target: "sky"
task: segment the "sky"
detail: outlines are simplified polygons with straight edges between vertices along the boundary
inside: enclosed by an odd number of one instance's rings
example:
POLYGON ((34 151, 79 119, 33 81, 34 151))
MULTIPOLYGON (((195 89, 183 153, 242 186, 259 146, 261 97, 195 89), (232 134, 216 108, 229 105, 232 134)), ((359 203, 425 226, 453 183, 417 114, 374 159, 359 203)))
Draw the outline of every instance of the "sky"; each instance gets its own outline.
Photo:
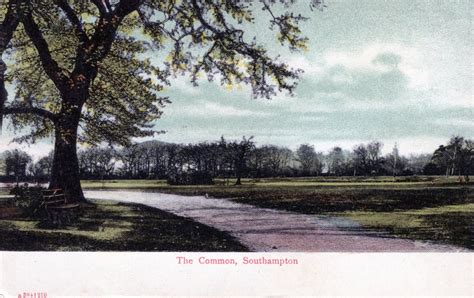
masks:
MULTIPOLYGON (((258 145, 274 144, 296 149, 299 144, 311 143, 317 151, 326 151, 337 145, 349 150, 356 144, 377 140, 384 142, 384 152, 390 152, 396 142, 402 154, 429 153, 455 135, 474 138, 473 62, 472 57, 473 31, 472 21, 473 1, 360 0, 356 1, 326 0, 327 7, 322 11, 310 11, 303 0, 298 3, 297 10, 305 12, 311 19, 302 26, 303 33, 309 38, 309 51, 293 53, 279 46, 265 24, 259 23, 246 27, 247 35, 255 34, 259 42, 267 46, 271 53, 294 67, 304 70, 294 96, 279 93, 271 99, 253 99, 247 87, 235 87, 230 90, 216 82, 202 82, 194 88, 187 77, 177 77, 163 93, 173 102, 165 107, 163 116, 155 122, 156 129, 166 131, 154 138, 166 142, 186 143, 220 139, 221 135, 233 139, 253 135, 258 145)), ((52 147, 52 140, 46 140, 30 146, 10 144, 13 133, 4 128, 0 141, 0 151, 18 146, 36 156, 45 155, 52 147)), ((162 60, 159 54, 154 60, 162 60)))

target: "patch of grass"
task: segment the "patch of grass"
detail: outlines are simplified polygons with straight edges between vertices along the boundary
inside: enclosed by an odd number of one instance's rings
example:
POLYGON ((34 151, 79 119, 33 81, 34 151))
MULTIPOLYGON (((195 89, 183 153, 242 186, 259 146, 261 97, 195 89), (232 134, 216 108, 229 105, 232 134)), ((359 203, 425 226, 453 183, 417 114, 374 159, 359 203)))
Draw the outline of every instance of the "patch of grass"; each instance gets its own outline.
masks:
POLYGON ((369 230, 380 231, 386 231, 392 234, 405 238, 423 240, 429 240, 466 247, 470 249, 474 249, 474 203, 468 204, 442 206, 431 208, 425 208, 418 210, 411 210, 395 212, 363 212, 357 211, 353 212, 334 213, 333 215, 346 217, 358 222, 365 228, 369 230))
MULTIPOLYGON (((273 178, 250 178, 242 179, 243 186, 266 187, 273 187, 277 186, 284 187, 306 187, 310 186, 315 187, 372 187, 379 186, 397 188, 395 187, 420 186, 437 186, 458 185, 458 177, 432 176, 407 176, 403 177, 381 176, 376 177, 368 176, 343 176, 339 177, 325 176, 319 177, 295 177, 273 178)), ((165 180, 85 180, 81 181, 83 188, 130 189, 160 189, 169 187, 165 180)), ((214 178, 215 185, 209 187, 229 187, 235 184, 236 179, 228 179, 214 178)), ((174 186, 180 188, 205 188, 210 186, 198 186, 191 185, 187 186, 174 186)), ((472 182, 468 185, 474 185, 472 182)))
POLYGON ((166 180, 82 180, 81 183, 84 188, 107 188, 111 189, 132 188, 137 188, 141 189, 146 188, 152 188, 164 186, 166 185, 166 180))
POLYGON ((462 184, 456 183, 456 177, 424 176, 413 176, 409 177, 327 177, 244 179, 243 185, 239 186, 224 183, 223 179, 216 179, 216 185, 186 186, 167 186, 163 180, 142 180, 106 181, 102 183, 83 181, 84 188, 122 189, 136 189, 186 195, 207 195, 219 198, 229 198, 239 202, 256 205, 260 207, 280 209, 311 214, 316 213, 352 211, 389 211, 415 209, 452 204, 462 204, 474 201, 474 184, 462 184))
POLYGON ((0 220, 0 233, 2 237, 0 244, 0 250, 27 251, 147 251, 247 251, 247 249, 228 234, 186 218, 179 217, 163 211, 141 205, 98 201, 90 205, 83 207, 83 213, 79 220, 71 226, 54 229, 48 228, 37 220, 25 218, 19 218, 8 220, 0 220))
POLYGON ((375 187, 353 188, 344 187, 334 188, 319 188, 298 186, 294 187, 282 186, 264 187, 243 185, 239 187, 233 186, 217 186, 194 188, 172 187, 161 188, 160 192, 188 195, 207 195, 218 198, 228 198, 238 202, 244 203, 266 208, 271 208, 311 214, 318 214, 330 212, 359 211, 373 211, 384 212, 402 210, 416 209, 454 204, 461 204, 474 202, 474 187, 415 187, 395 188, 375 187))

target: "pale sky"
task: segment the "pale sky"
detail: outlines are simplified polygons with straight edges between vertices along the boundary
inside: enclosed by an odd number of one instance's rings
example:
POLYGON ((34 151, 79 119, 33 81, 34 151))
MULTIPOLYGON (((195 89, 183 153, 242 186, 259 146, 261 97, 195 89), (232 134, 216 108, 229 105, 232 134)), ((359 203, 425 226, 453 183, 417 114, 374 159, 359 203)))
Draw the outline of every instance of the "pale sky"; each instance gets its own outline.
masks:
MULTIPOLYGON (((165 108, 163 117, 156 122, 156 128, 167 132, 155 138, 162 141, 185 143, 219 139, 221 135, 230 138, 254 136, 258 145, 271 143, 295 149, 301 143, 312 143, 319 152, 337 145, 349 150, 357 143, 379 140, 385 143, 384 152, 389 152, 396 141, 402 154, 432 152, 438 145, 446 143, 451 136, 457 134, 470 138, 474 137, 474 101, 473 97, 472 24, 473 1, 415 1, 411 0, 397 1, 372 0, 344 1, 326 0, 327 8, 322 12, 312 12, 310 21, 304 24, 303 31, 310 39, 309 51, 302 53, 291 53, 276 44, 267 30, 259 32, 260 24, 248 28, 248 32, 257 34, 259 41, 270 47, 272 53, 281 55, 284 60, 304 71, 294 97, 281 94, 269 100, 252 98, 248 88, 235 88, 230 91, 216 83, 202 82, 199 87, 193 87, 187 77, 178 77, 164 93, 173 102, 165 108)), ((51 140, 46 140, 39 144, 20 147, 36 155, 46 154, 52 147, 51 140)), ((4 128, 3 134, 0 138, 0 151, 18 146, 9 144, 12 133, 4 128)), ((309 11, 305 5, 300 1, 300 10, 309 11)))

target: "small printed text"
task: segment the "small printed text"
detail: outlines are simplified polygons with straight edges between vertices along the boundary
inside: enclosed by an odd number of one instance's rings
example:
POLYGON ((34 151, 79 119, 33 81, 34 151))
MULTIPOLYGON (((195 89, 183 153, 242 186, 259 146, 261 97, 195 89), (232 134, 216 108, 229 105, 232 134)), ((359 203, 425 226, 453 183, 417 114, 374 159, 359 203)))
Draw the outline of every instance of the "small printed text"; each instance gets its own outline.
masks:
POLYGON ((245 265, 276 265, 280 266, 289 265, 298 265, 299 263, 298 259, 294 258, 273 257, 257 256, 253 257, 245 256, 238 258, 221 258, 201 256, 199 257, 193 258, 181 256, 176 256, 176 260, 178 265, 234 265, 236 266, 240 264, 245 265))

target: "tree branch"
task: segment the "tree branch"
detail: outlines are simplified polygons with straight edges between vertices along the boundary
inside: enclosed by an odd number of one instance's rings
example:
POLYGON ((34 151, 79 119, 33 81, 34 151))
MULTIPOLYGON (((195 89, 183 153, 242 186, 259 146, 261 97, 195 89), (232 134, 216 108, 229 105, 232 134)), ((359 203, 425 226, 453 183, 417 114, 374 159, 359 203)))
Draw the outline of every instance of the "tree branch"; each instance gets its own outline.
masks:
POLYGON ((0 25, 0 53, 3 53, 11 39, 14 31, 19 23, 19 12, 17 11, 20 6, 20 1, 10 1, 7 12, 2 23, 0 25))
POLYGON ((67 76, 64 74, 65 72, 52 57, 50 52, 49 47, 40 30, 38 26, 34 20, 30 11, 21 19, 23 24, 26 32, 29 37, 33 43, 35 47, 38 52, 42 65, 46 73, 60 91, 64 91, 66 84, 67 80, 67 76))
MULTIPOLYGON (((77 17, 76 13, 72 7, 68 3, 66 0, 56 0, 55 2, 60 8, 64 13, 69 21, 74 27, 76 36, 78 37, 79 43, 77 47, 77 53, 75 67, 75 73, 78 69, 82 69, 82 65, 84 64, 86 55, 86 48, 89 46, 90 42, 89 38, 83 27, 81 20, 77 17)), ((99 1, 96 5, 101 3, 99 1)))
POLYGON ((103 16, 107 14, 107 9, 104 5, 102 0, 92 0, 91 2, 96 6, 99 11, 101 16, 103 16))
POLYGON ((112 11, 112 7, 109 0, 103 0, 103 2, 105 5, 108 11, 112 11))
POLYGON ((196 15, 203 26, 205 27, 212 32, 218 37, 222 37, 224 34, 224 32, 218 30, 211 25, 205 20, 200 7, 199 6, 196 0, 192 0, 192 5, 196 13, 196 15))
POLYGON ((115 17, 123 18, 132 12, 138 9, 142 3, 144 1, 142 0, 121 0, 115 9, 113 13, 115 17))
POLYGON ((5 107, 3 111, 4 115, 15 114, 33 114, 51 120, 53 123, 57 121, 58 117, 56 114, 50 111, 41 108, 35 107, 13 106, 11 107, 5 107))
MULTIPOLYGON (((108 54, 116 36, 117 30, 123 18, 138 8, 142 2, 141 0, 121 0, 113 12, 101 16, 99 20, 94 34, 91 39, 91 45, 88 50, 89 62, 92 66, 97 62, 102 60, 108 54)), ((102 1, 98 0, 93 2, 99 2, 103 5, 102 1)))
POLYGON ((75 28, 76 35, 77 35, 81 43, 84 45, 89 41, 89 39, 85 31, 84 30, 82 22, 80 21, 72 7, 70 6, 66 0, 56 0, 57 5, 59 6, 66 16, 67 18, 75 28))

